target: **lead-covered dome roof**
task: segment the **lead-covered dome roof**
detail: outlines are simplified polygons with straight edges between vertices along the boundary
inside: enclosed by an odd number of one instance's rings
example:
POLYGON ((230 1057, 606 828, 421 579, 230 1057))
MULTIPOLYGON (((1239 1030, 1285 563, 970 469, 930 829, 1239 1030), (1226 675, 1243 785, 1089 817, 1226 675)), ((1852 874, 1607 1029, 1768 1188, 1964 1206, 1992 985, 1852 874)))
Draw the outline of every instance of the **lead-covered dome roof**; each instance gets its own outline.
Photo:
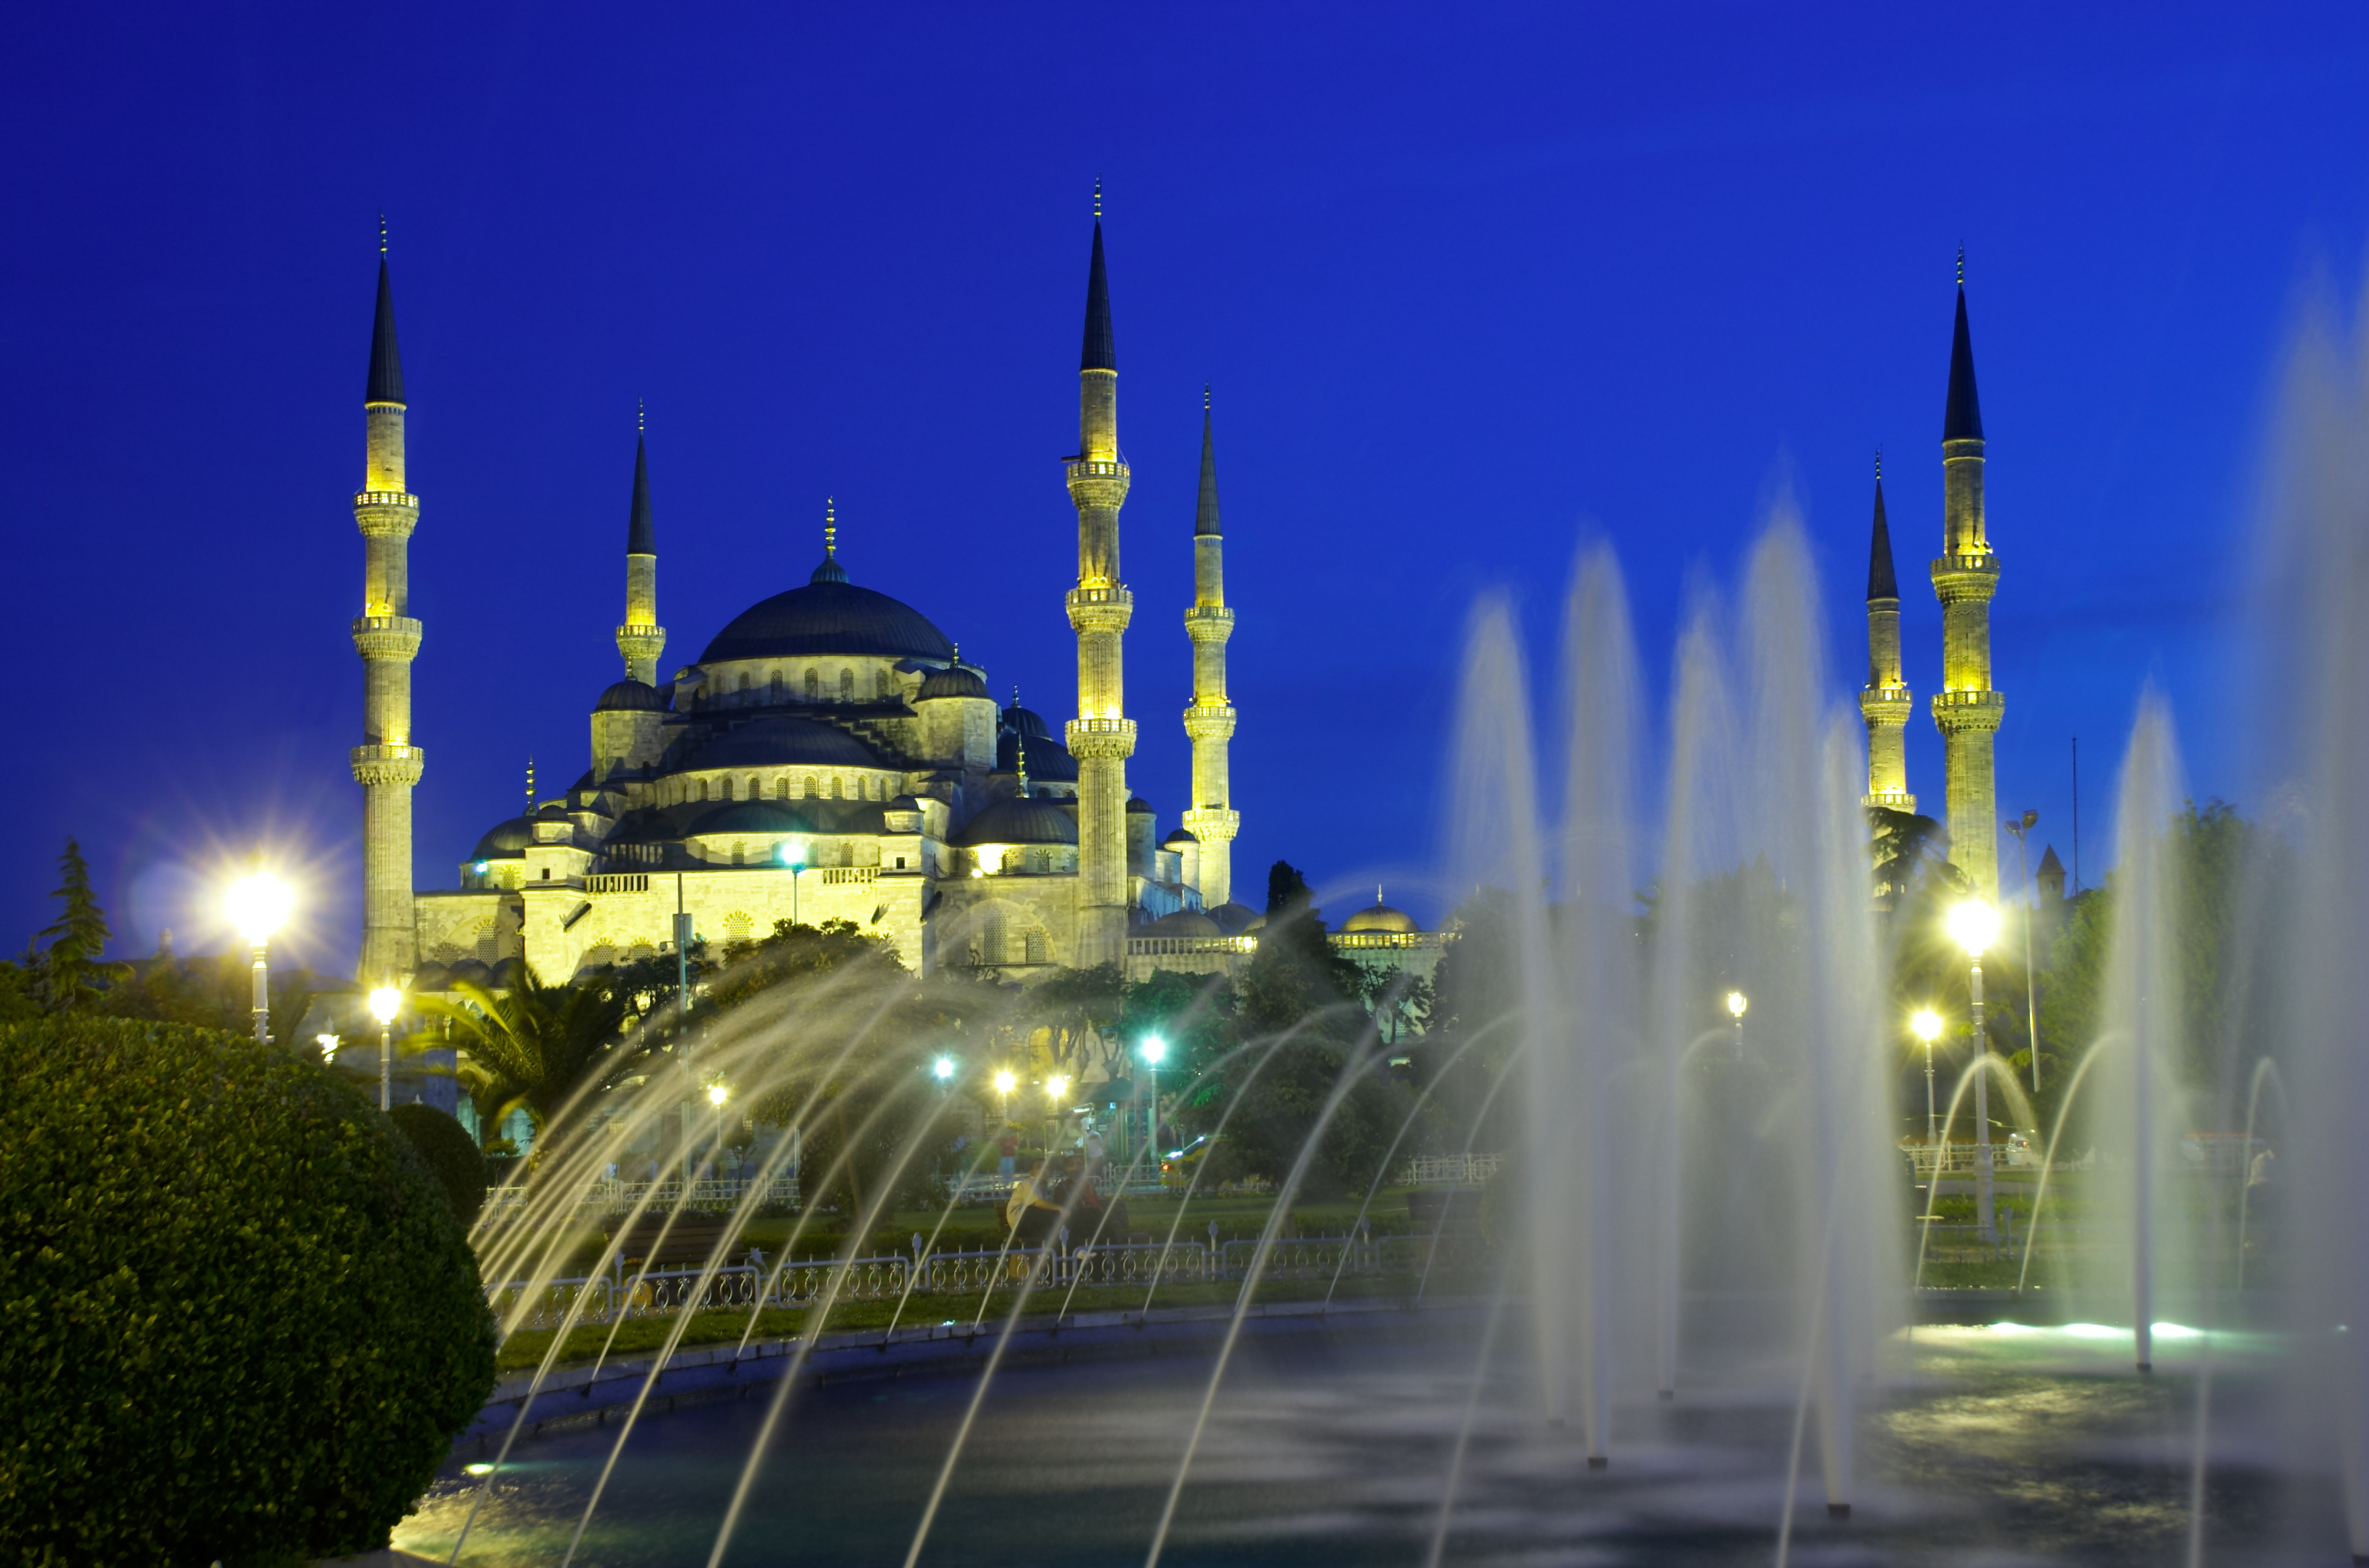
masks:
POLYGON ((1059 806, 1033 797, 1013 796, 995 802, 972 819, 954 841, 964 847, 986 844, 1078 844, 1078 830, 1075 822, 1059 806))
POLYGON ((774 595, 743 612, 718 633, 701 656, 700 664, 769 658, 841 656, 952 661, 956 654, 952 642, 920 612, 889 596, 846 582, 835 561, 827 561, 807 585, 774 595))
POLYGON ((924 701, 944 698, 991 699, 984 681, 974 670, 958 664, 933 671, 921 682, 916 699, 924 701))
POLYGON ((1374 905, 1357 910, 1345 920, 1340 929, 1345 933, 1411 933, 1419 932, 1421 928, 1413 919, 1402 911, 1377 901, 1374 905))
POLYGON ((680 772, 779 765, 838 766, 878 769, 884 764, 870 746, 853 735, 832 725, 800 717, 778 715, 740 724, 707 740, 675 768, 680 772))
POLYGON ((521 856, 524 849, 534 841, 532 821, 531 818, 520 817, 504 821, 487 831, 478 841, 470 857, 474 861, 521 856))
POLYGON ((666 704, 662 696, 654 686, 629 677, 608 687, 601 695, 594 707, 594 713, 631 711, 664 712, 666 704))

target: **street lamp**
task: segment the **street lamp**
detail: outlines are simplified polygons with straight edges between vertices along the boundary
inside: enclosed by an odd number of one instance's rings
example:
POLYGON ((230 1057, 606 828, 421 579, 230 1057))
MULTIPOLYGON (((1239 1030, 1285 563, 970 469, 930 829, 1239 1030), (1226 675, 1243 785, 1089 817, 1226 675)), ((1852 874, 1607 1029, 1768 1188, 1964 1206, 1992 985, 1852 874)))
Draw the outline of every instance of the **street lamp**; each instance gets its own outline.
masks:
POLYGON ((292 898, 286 885, 268 873, 259 870, 232 885, 226 896, 227 910, 234 924, 252 951, 252 1019, 255 1037, 258 1043, 269 1044, 268 970, 268 944, 289 914, 292 898))
POLYGON ((1156 1150, 1158 1139, 1158 1112, 1157 1070, 1167 1051, 1167 1043, 1156 1034, 1145 1037, 1138 1048, 1146 1065, 1149 1074, 1150 1100, 1145 1138, 1147 1148, 1156 1150))
POLYGON ((784 842, 778 853, 780 861, 790 871, 793 892, 793 929, 800 923, 798 911, 799 875, 807 862, 808 847, 803 840, 793 840, 784 842))
POLYGON ((1059 1132, 1059 1109, 1071 1082, 1068 1075, 1055 1075, 1047 1081, 1046 1087, 1052 1114, 1048 1118, 1046 1148, 1048 1157, 1059 1132))
POLYGON ((1933 1046, 1942 1028, 1942 1020, 1934 1010, 1928 1008, 1918 1010, 1911 1018, 1912 1030, 1924 1045, 1926 1060, 1925 1072, 1928 1090, 1928 1148, 1935 1148, 1938 1136, 1934 1075, 1933 1046))
POLYGON ((1976 1127, 1975 1170, 1977 1222, 1986 1242, 1996 1240, 1993 1184, 1993 1156, 1988 1127, 1986 1086, 1988 1048, 1985 1027, 1981 956, 1996 941, 1999 924, 1998 911, 1990 903, 1978 898, 1966 900, 1954 907, 1947 919, 1950 934, 1965 949, 1970 960, 1970 1007, 1974 1059, 1975 1116, 1976 1127))
POLYGON ((724 1107, 729 1096, 729 1090, 723 1083, 714 1083, 707 1088, 706 1096, 715 1113, 715 1142, 709 1168, 711 1179, 720 1179, 722 1143, 724 1135, 723 1117, 724 1107))
POLYGON ((391 1024, 402 1006, 402 990, 393 986, 381 986, 369 992, 369 1005, 372 1014, 381 1024, 380 1077, 380 1109, 383 1112, 391 1110, 391 1024))
POLYGON ((940 1057, 933 1061, 932 1069, 933 1074, 941 1084, 946 1084, 954 1078, 956 1069, 955 1061, 950 1057, 940 1057))
POLYGON ((2038 914, 2037 889, 2031 884, 2026 835, 2038 823, 2039 816, 2035 810, 2026 809, 2019 819, 2009 819, 2002 825, 2018 839, 2020 861, 2027 887, 2032 891, 2032 902, 2023 920, 2023 940, 2027 986, 2027 1023, 2031 1050, 2032 1088, 2035 1095, 2041 1092, 2039 1043, 2036 1014, 2036 981, 2031 962, 2031 926, 2038 914))
POLYGON ((1725 996, 1725 1005, 1734 1021, 1735 1033, 1735 1055, 1738 1061, 1744 1059, 1743 1032, 1743 1021, 1748 1006, 1748 998, 1739 990, 1731 990, 1725 996))

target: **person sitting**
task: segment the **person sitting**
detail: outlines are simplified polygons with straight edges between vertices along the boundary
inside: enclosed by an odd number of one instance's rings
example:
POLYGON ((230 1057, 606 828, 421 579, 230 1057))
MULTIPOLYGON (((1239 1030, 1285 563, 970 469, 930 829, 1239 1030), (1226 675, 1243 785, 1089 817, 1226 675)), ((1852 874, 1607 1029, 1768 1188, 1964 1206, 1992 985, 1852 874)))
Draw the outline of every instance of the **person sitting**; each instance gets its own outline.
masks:
POLYGON ((1046 1190, 1047 1162, 1041 1160, 1028 1174, 1016 1179, 1003 1212, 1005 1223, 1016 1246, 1042 1247, 1055 1235, 1061 1222, 1062 1212, 1058 1195, 1046 1190))

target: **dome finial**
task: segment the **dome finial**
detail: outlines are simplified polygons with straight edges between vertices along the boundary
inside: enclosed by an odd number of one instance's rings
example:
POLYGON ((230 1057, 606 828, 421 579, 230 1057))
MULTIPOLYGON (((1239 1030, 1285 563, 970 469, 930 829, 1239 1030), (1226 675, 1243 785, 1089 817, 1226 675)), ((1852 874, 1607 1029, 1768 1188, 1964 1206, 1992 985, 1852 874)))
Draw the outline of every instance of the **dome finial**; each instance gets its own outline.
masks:
POLYGON ((1875 452, 1874 464, 1874 478, 1880 486, 1882 476, 1882 452, 1880 444, 1875 452))
POLYGON ((835 559, 835 503, 832 498, 826 497, 826 559, 835 559))
POLYGON ((385 215, 383 210, 379 212, 379 228, 380 248, 382 256, 386 255, 388 250, 387 233, 387 224, 385 215))
POLYGON ((1031 792, 1025 762, 1025 732, 1015 731, 1016 766, 1019 797, 1029 798, 1031 792))
POLYGON ((1211 411, 1211 392, 1209 383, 1205 383, 1204 395, 1204 404, 1205 415, 1211 411))
POLYGON ((1383 886, 1378 882, 1377 887, 1375 903, 1377 907, 1381 907, 1384 901, 1383 897, 1383 886))
POLYGON ((646 406, 643 400, 637 396, 636 405, 636 425, 637 434, 646 433, 646 406))
POLYGON ((1095 176, 1093 197, 1093 217, 1098 223, 1103 216, 1102 210, 1103 180, 1099 173, 1095 176))
POLYGON ((534 769, 533 756, 531 752, 526 768, 525 790, 527 801, 527 815, 532 816, 535 807, 534 769))
POLYGON ((1963 240, 1957 248, 1956 266, 1956 284, 1962 291, 1964 284, 1964 266, 1965 255, 1963 240))

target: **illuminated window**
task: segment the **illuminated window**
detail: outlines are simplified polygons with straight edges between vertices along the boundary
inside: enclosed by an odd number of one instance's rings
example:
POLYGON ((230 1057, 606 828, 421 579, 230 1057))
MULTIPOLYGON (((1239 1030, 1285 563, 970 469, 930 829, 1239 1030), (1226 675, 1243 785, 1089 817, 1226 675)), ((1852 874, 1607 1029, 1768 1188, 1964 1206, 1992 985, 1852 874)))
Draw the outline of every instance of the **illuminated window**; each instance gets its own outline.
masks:
POLYGON ((820 793, 818 777, 810 774, 804 779, 804 797, 810 799, 819 798, 820 793))
POLYGON ((896 869, 901 870, 906 867, 906 856, 896 856, 895 864, 896 869))
POLYGON ((709 800, 709 788, 707 781, 704 779, 697 782, 697 799, 702 802, 709 800))
POLYGON ((852 669, 842 668, 840 673, 839 685, 841 701, 844 703, 853 702, 854 697, 854 674, 852 669))
POLYGON ((734 799, 734 779, 727 775, 721 780, 721 798, 727 801, 734 799))
POLYGON ((1025 933, 1024 940, 1024 958, 1028 964, 1043 964, 1048 962, 1047 938, 1042 931, 1031 930, 1025 933))
POLYGON ((812 703, 819 700, 819 676, 816 670, 809 668, 805 671, 803 679, 803 691, 806 701, 812 703))
POLYGON ((789 784, 786 775, 777 775, 774 781, 774 795, 776 799, 787 799, 789 795, 789 784))
POLYGON ((736 865, 741 865, 745 864, 745 846, 743 842, 736 841, 732 847, 731 856, 732 864, 736 865))
POLYGON ((761 781, 757 775, 750 775, 748 780, 747 799, 757 800, 761 798, 761 781))
POLYGON ((744 695, 751 690, 751 678, 745 670, 738 678, 737 691, 744 695))
POLYGON ((888 670, 884 667, 876 670, 876 697, 881 700, 887 700, 893 693, 892 678, 888 670))
POLYGON ((785 678, 783 671, 777 669, 771 673, 769 683, 769 702, 778 704, 784 702, 786 694, 785 678))
POLYGON ((830 783, 830 797, 834 799, 843 798, 843 779, 834 775, 830 783))

